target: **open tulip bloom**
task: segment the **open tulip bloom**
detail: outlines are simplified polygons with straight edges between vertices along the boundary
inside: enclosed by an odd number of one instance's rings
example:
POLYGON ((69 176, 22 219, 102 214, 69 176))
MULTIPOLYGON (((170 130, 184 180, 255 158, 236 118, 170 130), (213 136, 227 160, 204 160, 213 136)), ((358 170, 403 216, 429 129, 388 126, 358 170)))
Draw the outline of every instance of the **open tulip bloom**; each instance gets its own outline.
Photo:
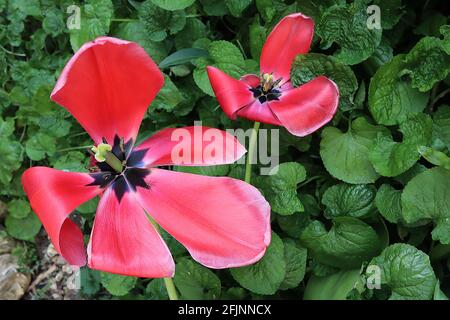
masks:
POLYGON ((233 136, 221 130, 202 127, 189 127, 181 129, 195 136, 194 130, 220 137, 223 144, 213 146, 221 152, 212 152, 202 157, 186 157, 187 153, 202 152, 214 142, 192 141, 191 148, 184 149, 182 160, 191 159, 188 163, 172 156, 172 150, 178 143, 172 139, 175 129, 164 129, 138 145, 134 145, 142 119, 149 105, 163 85, 164 79, 159 69, 141 47, 134 43, 113 38, 102 37, 84 45, 66 65, 51 95, 51 99, 66 108, 86 130, 94 141, 95 162, 96 170, 90 173, 67 172, 44 167, 32 167, 23 174, 22 182, 32 207, 42 222, 57 251, 71 264, 81 266, 87 262, 91 268, 119 274, 143 277, 173 277, 175 268, 171 253, 147 215, 185 246, 195 260, 210 268, 226 268, 246 265, 256 262, 263 256, 270 241, 270 207, 258 190, 245 182, 227 177, 210 177, 165 170, 156 166, 181 165, 206 165, 230 163, 241 157, 246 151, 233 136), (100 198, 86 254, 82 232, 68 216, 76 207, 96 196, 100 198))
POLYGON ((299 13, 286 16, 278 23, 268 37, 263 47, 260 60, 261 76, 252 74, 244 75, 238 81, 215 67, 208 66, 207 71, 210 82, 217 99, 223 110, 229 118, 234 119, 238 116, 259 122, 283 126, 292 134, 298 136, 305 136, 317 130, 331 120, 338 107, 339 95, 338 88, 334 82, 324 76, 320 76, 294 89, 290 81, 290 71, 293 60, 299 54, 308 53, 314 33, 314 24, 311 18, 299 13))

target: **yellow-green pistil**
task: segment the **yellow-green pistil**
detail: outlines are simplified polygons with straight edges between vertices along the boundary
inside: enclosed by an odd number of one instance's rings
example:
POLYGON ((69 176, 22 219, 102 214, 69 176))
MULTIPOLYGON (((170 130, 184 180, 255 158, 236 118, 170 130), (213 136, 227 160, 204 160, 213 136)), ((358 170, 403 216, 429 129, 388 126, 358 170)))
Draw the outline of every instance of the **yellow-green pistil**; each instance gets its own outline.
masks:
POLYGON ((118 173, 122 172, 124 167, 124 163, 117 158, 111 151, 112 151, 112 146, 106 143, 101 143, 96 146, 92 146, 91 150, 94 154, 95 159, 99 162, 105 162, 114 169, 118 173))

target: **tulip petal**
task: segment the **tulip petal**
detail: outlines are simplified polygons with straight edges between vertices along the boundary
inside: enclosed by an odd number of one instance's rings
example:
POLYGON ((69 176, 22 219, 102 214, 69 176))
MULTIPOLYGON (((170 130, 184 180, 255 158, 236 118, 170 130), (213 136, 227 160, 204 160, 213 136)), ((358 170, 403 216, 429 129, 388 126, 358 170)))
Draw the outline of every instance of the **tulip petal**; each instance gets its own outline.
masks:
POLYGON ((207 127, 197 126, 192 126, 181 128, 168 128, 160 131, 140 144, 131 155, 131 160, 137 154, 145 152, 141 162, 133 165, 140 166, 144 165, 149 166, 180 165, 213 165, 233 163, 244 155, 246 150, 233 135, 222 130, 207 127))
POLYGON ((269 106, 270 102, 268 102, 261 104, 258 99, 251 104, 239 110, 237 113, 238 116, 251 120, 269 124, 277 125, 281 125, 280 122, 272 111, 269 106))
POLYGON ((255 99, 252 92, 250 91, 251 87, 245 81, 237 80, 218 69, 208 65, 207 70, 208 76, 213 90, 218 101, 226 115, 233 120, 236 119, 236 112, 243 107, 253 102, 255 99))
POLYGON ((135 195, 129 192, 125 194, 119 202, 112 189, 108 188, 102 196, 97 211, 88 248, 88 264, 90 268, 123 275, 152 278, 173 277, 175 268, 173 260, 169 250, 159 234, 152 225, 145 212, 136 200, 135 195))
POLYGON ((72 265, 83 266, 86 262, 86 256, 82 233, 75 223, 71 221, 68 217, 70 213, 83 203, 101 193, 101 189, 96 186, 88 186, 94 179, 87 174, 83 173, 66 172, 44 167, 34 167, 25 171, 22 177, 22 183, 33 210, 37 215, 44 226, 53 244, 58 252, 72 265))
POLYGON ((157 66, 141 47, 135 43, 108 37, 101 37, 83 45, 69 61, 63 70, 51 95, 51 99, 66 108, 78 121, 85 129, 96 143, 100 143, 103 136, 111 144, 116 134, 127 142, 130 138, 135 140, 141 121, 149 105, 163 85, 164 78, 157 66))
POLYGON ((314 23, 312 19, 300 13, 295 13, 285 17, 277 24, 269 35, 263 47, 260 61, 261 69, 261 73, 273 73, 275 79, 283 78, 282 82, 287 82, 290 78, 290 71, 292 63, 296 55, 308 52, 314 35, 314 23))
POLYGON ((256 262, 263 256, 270 241, 270 206, 258 190, 254 187, 242 181, 226 177, 210 177, 153 168, 146 179, 150 189, 137 188, 136 196, 143 207, 164 229, 186 247, 195 260, 208 267, 219 269, 246 265, 256 262))
POLYGON ((257 75, 251 74, 246 74, 240 78, 240 82, 241 81, 254 88, 260 85, 260 79, 257 75))
POLYGON ((337 85, 332 81, 326 77, 320 76, 299 87, 282 93, 279 101, 271 101, 269 106, 285 128, 294 135, 302 137, 307 135, 317 130, 330 121, 338 108, 339 98, 339 91, 337 85))

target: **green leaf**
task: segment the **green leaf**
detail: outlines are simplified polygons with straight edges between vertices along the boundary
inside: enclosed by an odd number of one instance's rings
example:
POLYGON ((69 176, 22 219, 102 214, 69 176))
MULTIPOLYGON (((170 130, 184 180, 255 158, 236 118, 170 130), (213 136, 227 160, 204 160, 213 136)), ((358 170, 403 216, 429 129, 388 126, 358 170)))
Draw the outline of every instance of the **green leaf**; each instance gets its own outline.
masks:
POLYGON ((49 8, 51 9, 47 9, 45 13, 45 17, 42 22, 42 27, 45 32, 52 35, 54 37, 55 37, 64 32, 66 26, 64 22, 64 17, 61 11, 61 10, 54 8, 49 8))
POLYGON ((227 14, 228 12, 228 7, 226 6, 226 2, 222 0, 200 0, 201 3, 204 10, 207 15, 212 16, 223 16, 227 14))
POLYGON ((286 275, 286 263, 284 258, 285 254, 284 246, 282 241, 276 233, 272 232, 272 240, 264 256, 255 264, 243 267, 230 269, 233 278, 243 287, 255 293, 267 295, 273 294, 278 290, 286 275))
POLYGON ((115 296, 123 296, 127 294, 136 286, 137 278, 128 276, 124 276, 105 272, 101 272, 101 283, 107 290, 111 294, 115 296))
POLYGON ((145 28, 143 22, 139 21, 131 21, 133 22, 122 23, 119 25, 117 33, 120 38, 123 39, 135 42, 142 46, 148 55, 157 63, 163 60, 167 55, 167 50, 165 46, 162 42, 156 42, 151 40, 151 38, 145 28))
POLYGON ((333 225, 328 232, 320 221, 312 221, 302 233, 300 237, 300 241, 303 246, 307 248, 311 256, 321 263, 338 268, 353 268, 361 266, 362 263, 377 255, 381 250, 381 242, 375 230, 370 226, 364 222, 356 218, 350 217, 338 217, 333 220, 333 225))
POLYGON ((403 60, 405 55, 397 55, 389 62, 381 66, 371 80, 369 87, 368 100, 370 112, 377 123, 387 125, 394 125, 403 122, 408 114, 416 112, 422 112, 426 106, 428 99, 428 95, 420 92, 416 89, 412 88, 408 82, 401 77, 401 73, 405 66, 403 60))
POLYGON ((81 292, 86 295, 91 296, 95 295, 100 289, 101 276, 99 271, 97 270, 90 269, 86 267, 84 267, 80 269, 80 280, 81 292))
POLYGON ((446 78, 450 71, 450 55, 445 50, 444 45, 445 41, 434 37, 424 37, 416 44, 404 58, 405 68, 403 73, 410 75, 412 82, 412 87, 418 89, 422 92, 430 90, 434 85, 436 83, 446 78))
POLYGON ((160 68, 163 69, 173 66, 184 64, 200 57, 204 57, 208 56, 208 52, 202 49, 194 48, 189 48, 185 49, 181 49, 181 50, 175 52, 164 59, 159 65, 160 68))
POLYGON ((169 76, 165 75, 164 85, 152 103, 151 108, 152 109, 160 110, 164 110, 168 112, 172 112, 177 105, 181 103, 183 99, 183 97, 181 93, 176 86, 171 80, 169 76))
POLYGON ((401 197, 402 191, 394 189, 391 185, 387 184, 382 184, 378 190, 375 199, 375 203, 378 210, 384 218, 390 222, 395 224, 403 221, 402 216, 401 197))
POLYGON ((436 283, 436 284, 433 296, 433 300, 449 300, 449 299, 441 289, 440 290, 440 286, 439 279, 436 283))
POLYGON ((56 156, 57 160, 52 164, 55 169, 74 172, 83 172, 87 170, 88 164, 88 157, 83 153, 79 151, 72 151, 56 156))
POLYGON ((324 277, 320 277, 313 275, 310 278, 306 287, 303 299, 306 300, 345 300, 352 289, 360 285, 362 281, 359 268, 354 270, 343 270, 324 277))
POLYGON ((95 213, 98 206, 99 198, 97 197, 95 197, 79 206, 77 209, 81 214, 84 214, 95 213))
POLYGON ((430 264, 429 258, 426 254, 412 246, 407 244, 402 244, 398 243, 388 247, 377 257, 372 260, 369 265, 378 266, 381 270, 381 284, 387 286, 391 289, 392 293, 389 298, 391 300, 430 300, 433 296, 436 283, 436 278, 433 269, 430 264))
POLYGON ((371 76, 376 73, 379 67, 390 61, 393 57, 393 49, 389 43, 383 38, 379 45, 374 52, 363 64, 364 67, 371 76))
POLYGON ((251 4, 252 0, 225 0, 226 5, 228 8, 232 16, 233 15, 235 17, 239 17, 241 16, 243 11, 251 4))
POLYGON ((432 232, 432 236, 434 240, 438 240, 444 244, 450 244, 450 172, 441 167, 435 167, 419 174, 409 181, 404 190, 401 197, 402 206, 403 210, 402 214, 406 222, 411 223, 433 221, 435 226, 432 232))
POLYGON ((444 105, 443 105, 434 113, 433 118, 434 126, 437 137, 443 141, 449 150, 450 150, 450 106, 444 105))
POLYGON ((111 0, 87 0, 81 9, 80 29, 70 29, 70 42, 74 52, 78 50, 83 44, 100 36, 108 34, 110 25, 111 18, 113 17, 113 4, 111 0))
POLYGON ((11 180, 13 176, 14 171, 20 168, 22 160, 23 149, 22 145, 18 142, 12 137, 15 127, 15 123, 13 119, 9 118, 3 120, 0 116, 0 154, 2 154, 2 158, 0 162, 0 184, 7 185, 11 180))
POLYGON ((418 147, 422 145, 427 145, 431 142, 432 128, 432 121, 430 117, 422 113, 412 114, 407 115, 405 120, 400 125, 400 131, 403 136, 403 142, 395 142, 390 136, 381 136, 376 139, 375 144, 370 153, 369 158, 375 169, 380 175, 391 177, 396 176, 406 171, 412 167, 420 157, 418 147))
POLYGON ((211 271, 188 258, 183 258, 176 265, 176 271, 174 279, 174 282, 183 299, 200 300, 217 299, 220 297, 221 287, 220 279, 211 271))
POLYGON ((297 194, 297 185, 306 179, 306 173, 305 169, 301 164, 294 162, 285 162, 273 168, 265 184, 262 188, 266 198, 271 205, 271 209, 275 212, 282 215, 290 215, 296 212, 300 212, 304 210, 304 208, 297 194))
POLYGON ((7 208, 8 211, 10 216, 17 219, 21 219, 25 218, 30 214, 31 210, 29 203, 27 201, 20 199, 14 199, 8 203, 7 208))
POLYGON ((175 35, 175 45, 177 49, 188 48, 192 47, 193 43, 198 39, 202 38, 207 37, 207 28, 205 24, 200 20, 196 18, 187 19, 186 24, 180 32, 175 35))
POLYGON ((422 157, 424 157, 426 160, 435 165, 440 166, 448 170, 450 170, 450 157, 448 157, 445 153, 441 152, 429 147, 421 146, 418 150, 422 157))
POLYGON ((152 3, 165 10, 173 11, 177 10, 181 10, 186 8, 192 5, 195 1, 196 0, 150 0, 153 2, 152 3))
POLYGON ((354 3, 345 5, 337 5, 328 8, 323 15, 317 27, 318 33, 326 47, 335 42, 339 45, 340 49, 334 56, 339 60, 346 64, 351 65, 357 64, 365 60, 371 56, 381 41, 381 30, 375 29, 370 30, 367 26, 367 5, 362 1, 355 1, 354 3))
POLYGON ((15 238, 20 240, 33 241, 35 236, 37 235, 41 228, 41 224, 38 218, 34 213, 31 213, 24 218, 20 219, 16 218, 11 215, 8 215, 5 222, 6 229, 9 235, 15 238))
POLYGON ((373 167, 369 159, 369 153, 373 146, 374 140, 378 134, 386 135, 388 132, 384 127, 371 125, 363 118, 358 118, 352 122, 351 129, 345 133, 334 127, 327 127, 322 132, 322 140, 320 144, 320 154, 325 167, 329 173, 338 179, 348 183, 358 184, 371 183, 375 182, 379 176, 373 167))
POLYGON ((286 289, 296 288, 303 279, 305 275, 306 266, 307 258, 307 249, 299 247, 292 243, 288 242, 284 242, 285 255, 286 267, 286 274, 284 279, 280 286, 280 290, 288 290, 286 289))
POLYGON ((380 21, 381 23, 381 28, 384 30, 392 29, 399 21, 405 12, 403 8, 401 0, 374 0, 372 4, 378 5, 381 11, 380 13, 381 17, 380 21))
POLYGON ((56 150, 56 142, 55 138, 40 132, 34 135, 26 142, 25 146, 25 150, 28 157, 32 160, 38 161, 44 159, 46 155, 53 155, 56 150))
POLYGON ((266 40, 267 35, 267 31, 265 27, 261 26, 260 23, 258 16, 254 20, 249 26, 249 43, 251 55, 255 60, 259 60, 260 58, 263 46, 266 40))
POLYGON ((246 65, 243 56, 237 47, 233 44, 229 42, 220 40, 222 41, 215 41, 210 43, 208 47, 209 59, 197 60, 197 67, 194 71, 194 79, 199 88, 207 94, 214 96, 206 71, 206 66, 211 65, 218 68, 229 75, 235 78, 238 78, 245 74, 246 65))
POLYGON ((285 232, 290 236, 294 238, 298 238, 306 227, 311 222, 308 214, 304 213, 297 213, 285 216, 281 215, 277 215, 277 221, 281 229, 285 232))
POLYGON ((189 173, 202 175, 209 176, 227 176, 230 171, 230 165, 218 165, 214 166, 175 166, 174 169, 176 171, 189 173))
POLYGON ((183 10, 169 11, 163 9, 153 4, 152 0, 147 0, 140 5, 139 10, 139 19, 143 24, 148 36, 151 41, 162 41, 166 38, 168 34, 176 34, 184 28, 186 21, 185 13, 183 10))
POLYGON ((439 31, 441 26, 445 25, 447 22, 447 17, 438 12, 433 11, 429 12, 425 12, 421 22, 413 31, 415 34, 427 36, 441 36, 439 31))
POLYGON ((370 185, 352 185, 341 183, 327 189, 323 195, 322 202, 326 207, 324 214, 327 218, 332 218, 342 216, 361 217, 366 216, 374 212, 374 201, 376 193, 375 187, 370 185))
POLYGON ((150 300, 168 300, 169 298, 166 287, 164 281, 164 279, 160 278, 158 279, 154 279, 146 286, 145 293, 146 298, 150 300))
POLYGON ((351 68, 334 57, 316 53, 308 53, 310 54, 298 55, 295 59, 291 69, 291 80, 294 86, 297 87, 310 81, 318 76, 324 75, 331 79, 338 85, 340 96, 339 107, 343 110, 347 110, 352 109, 354 95, 358 87, 358 84, 354 73, 351 68))

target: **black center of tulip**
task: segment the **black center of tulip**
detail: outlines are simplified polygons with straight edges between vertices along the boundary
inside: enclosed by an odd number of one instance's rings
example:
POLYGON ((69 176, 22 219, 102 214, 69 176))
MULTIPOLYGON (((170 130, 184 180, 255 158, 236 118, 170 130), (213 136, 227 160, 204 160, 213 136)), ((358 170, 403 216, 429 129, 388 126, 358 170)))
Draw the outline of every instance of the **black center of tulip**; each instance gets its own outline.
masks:
MULTIPOLYGON (((147 149, 139 150, 133 150, 133 141, 131 139, 125 143, 117 136, 115 136, 111 152, 124 164, 122 172, 116 172, 107 162, 95 162, 95 172, 90 173, 90 175, 94 180, 89 186, 97 185, 102 188, 111 187, 114 191, 119 201, 120 202, 126 192, 135 191, 138 186, 148 189, 149 187, 145 181, 145 177, 150 174, 150 170, 145 167, 142 161, 146 153, 147 149)), ((108 143, 104 138, 104 143, 108 143)))
POLYGON ((261 104, 262 103, 267 102, 267 101, 278 100, 281 95, 281 91, 277 89, 273 88, 268 89, 266 92, 260 84, 258 87, 249 89, 253 94, 254 98, 257 98, 261 104))

